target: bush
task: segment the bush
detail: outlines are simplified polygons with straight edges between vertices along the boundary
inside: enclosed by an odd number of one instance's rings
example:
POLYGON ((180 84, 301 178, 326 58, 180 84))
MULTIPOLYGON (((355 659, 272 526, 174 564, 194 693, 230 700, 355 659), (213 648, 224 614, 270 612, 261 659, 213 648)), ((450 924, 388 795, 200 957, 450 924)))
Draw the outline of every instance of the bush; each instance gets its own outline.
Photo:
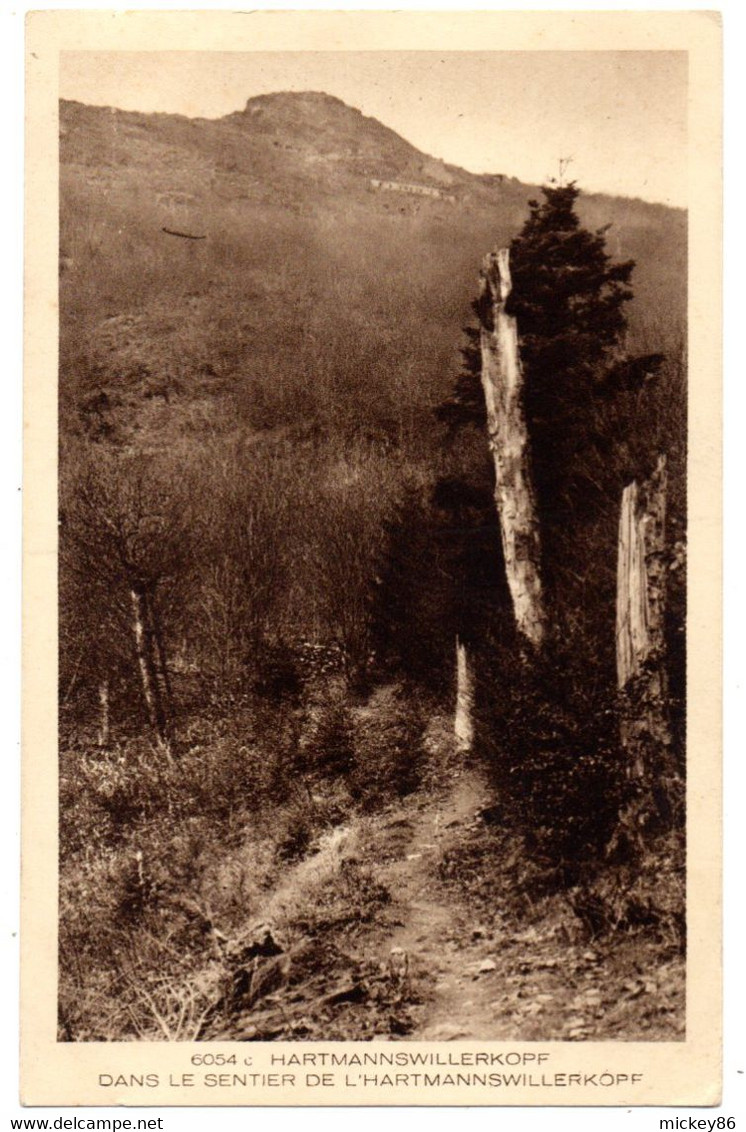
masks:
POLYGON ((590 937, 621 931, 631 932, 644 931, 670 954, 684 953, 686 941, 685 890, 686 886, 685 873, 683 832, 674 830, 651 841, 638 856, 632 869, 628 864, 611 864, 595 876, 568 892, 568 898, 573 910, 583 923, 590 937))
POLYGON ((354 762, 349 783, 351 795, 367 809, 374 809, 394 799, 403 797, 415 791, 421 784, 425 769, 425 749, 423 744, 424 720, 416 704, 401 688, 389 686, 378 690, 365 706, 355 712, 354 762))
POLYGON ((524 839, 527 850, 566 883, 572 883, 583 871, 598 864, 632 790, 618 736, 618 717, 607 695, 557 674, 568 671, 562 657, 549 656, 533 665, 525 665, 503 689, 499 708, 481 715, 482 745, 507 814, 524 839))
POLYGON ((293 928, 313 936, 346 929, 356 930, 360 925, 370 921, 380 907, 390 902, 391 896, 387 888, 378 881, 372 871, 353 860, 343 861, 338 872, 313 890, 312 895, 300 899, 293 911, 293 928))
POLYGON ((353 765, 355 756, 352 716, 344 695, 344 689, 337 688, 328 693, 321 703, 311 708, 309 730, 303 748, 303 765, 311 773, 330 777, 347 775, 353 765))

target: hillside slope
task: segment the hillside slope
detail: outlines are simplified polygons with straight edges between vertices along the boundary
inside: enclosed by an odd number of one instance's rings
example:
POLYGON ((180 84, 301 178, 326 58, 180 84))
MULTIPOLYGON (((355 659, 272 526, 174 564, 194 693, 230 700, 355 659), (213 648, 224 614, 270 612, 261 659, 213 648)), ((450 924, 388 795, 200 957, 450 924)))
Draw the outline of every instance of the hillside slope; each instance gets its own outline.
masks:
MULTIPOLYGON (((329 380, 346 416, 374 430, 397 416, 398 435, 408 434, 450 388, 482 254, 518 231, 535 188, 504 175, 476 176, 421 153, 386 127, 327 95, 281 93, 250 99, 244 110, 215 121, 62 103, 60 114, 62 368, 63 427, 78 432, 111 427, 147 446, 226 425, 217 421, 225 392, 231 395, 230 419, 243 415, 252 427, 275 428, 296 419, 299 404, 304 420, 325 415, 304 374, 331 368, 329 380), (169 232, 202 237, 192 241, 169 232)), ((582 200, 582 219, 592 227, 612 223, 607 245, 614 255, 638 260, 631 324, 632 348, 668 349, 680 338, 685 296, 685 214, 643 202, 595 196, 582 200)))

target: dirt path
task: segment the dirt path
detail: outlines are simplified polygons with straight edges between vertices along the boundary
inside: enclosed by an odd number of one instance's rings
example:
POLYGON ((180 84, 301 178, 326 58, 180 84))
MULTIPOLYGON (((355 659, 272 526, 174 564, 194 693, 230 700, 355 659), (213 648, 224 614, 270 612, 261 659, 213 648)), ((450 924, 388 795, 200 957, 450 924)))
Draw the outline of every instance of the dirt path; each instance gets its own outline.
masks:
POLYGON ((449 850, 458 849, 482 824, 480 812, 494 797, 479 771, 469 768, 456 772, 451 790, 425 800, 410 800, 382 823, 372 851, 378 856, 377 875, 394 897, 384 920, 369 933, 364 946, 394 968, 407 965, 410 984, 421 1001, 411 1008, 416 1027, 406 1036, 411 1040, 463 1040, 472 1039, 570 1040, 683 1038, 682 1005, 683 974, 679 961, 648 971, 645 955, 633 941, 600 946, 569 936, 560 915, 540 916, 525 924, 504 924, 495 906, 474 906, 441 878, 439 866, 449 850))
POLYGON ((323 835, 315 853, 287 872, 262 907, 262 917, 300 949, 289 967, 281 960, 267 960, 280 983, 230 1022, 216 1037, 245 1040, 248 1033, 265 1037, 325 1036, 420 1040, 681 1040, 684 1036, 684 961, 651 932, 607 933, 603 940, 593 940, 563 892, 532 903, 525 894, 511 889, 516 875, 503 867, 510 841, 496 825, 485 825, 484 811, 494 813, 494 792, 477 767, 452 766, 437 790, 424 789, 382 812, 357 817, 323 835), (292 970, 297 974, 285 992, 281 982, 292 970), (319 907, 328 909, 313 929, 314 915, 319 907), (366 886, 374 892, 370 905, 365 905, 366 886))
POLYGON ((429 988, 426 1003, 419 1009, 418 1025, 411 1039, 449 1039, 492 1036, 495 1029, 494 1009, 489 1004, 494 995, 478 970, 482 964, 490 964, 488 929, 477 924, 466 906, 456 902, 437 877, 437 865, 447 850, 461 841, 466 831, 479 821, 479 811, 489 802, 490 791, 480 774, 471 769, 459 772, 452 791, 423 805, 406 816, 395 816, 383 826, 387 852, 398 854, 381 869, 380 877, 394 895, 393 918, 398 926, 378 943, 382 961, 408 964, 410 980, 424 979, 429 988))

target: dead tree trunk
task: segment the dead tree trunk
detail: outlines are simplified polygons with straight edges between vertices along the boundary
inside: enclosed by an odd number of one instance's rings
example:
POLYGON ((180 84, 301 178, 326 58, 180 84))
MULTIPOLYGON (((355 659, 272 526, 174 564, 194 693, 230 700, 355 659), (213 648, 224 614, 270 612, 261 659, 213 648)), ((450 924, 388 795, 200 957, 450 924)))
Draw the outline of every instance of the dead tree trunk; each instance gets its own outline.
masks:
POLYGON ((518 631, 538 652, 544 641, 546 622, 540 564, 540 536, 530 462, 529 440, 523 405, 523 374, 519 356, 516 320, 504 310, 512 286, 509 267, 509 250, 505 248, 487 256, 483 263, 480 286, 481 324, 480 328, 481 378, 486 405, 488 438, 495 465, 495 494, 508 582, 518 631))
POLYGON ((109 680, 107 676, 100 680, 98 691, 99 705, 99 723, 98 746, 105 749, 109 745, 110 727, 110 711, 109 688, 109 680))
POLYGON ((167 709, 170 715, 173 710, 173 698, 170 677, 168 670, 166 651, 159 617, 151 597, 146 604, 149 622, 149 627, 154 645, 153 657, 159 680, 162 684, 167 709))
POLYGON ((665 457, 660 457, 653 476, 640 487, 634 481, 624 489, 621 508, 618 551, 617 601, 617 665, 618 684, 621 689, 637 674, 648 659, 662 655, 664 640, 665 583, 664 553, 665 547, 666 473, 665 457))
POLYGON ((131 593, 134 635, 144 700, 150 725, 159 744, 164 744, 166 737, 166 722, 156 665, 152 624, 148 608, 148 596, 144 590, 132 588, 131 593))
POLYGON ((474 733, 473 718, 473 702, 474 698, 473 683, 468 654, 464 644, 457 636, 456 643, 457 662, 456 667, 457 674, 456 705, 454 728, 457 750, 463 753, 468 753, 472 749, 474 733))
POLYGON ((651 750, 667 749, 670 744, 670 730, 666 713, 665 626, 666 567, 665 562, 666 459, 662 455, 651 478, 641 485, 633 482, 624 489, 621 507, 618 548, 616 635, 617 681, 623 696, 622 719, 622 741, 630 751, 634 773, 643 776, 651 750))

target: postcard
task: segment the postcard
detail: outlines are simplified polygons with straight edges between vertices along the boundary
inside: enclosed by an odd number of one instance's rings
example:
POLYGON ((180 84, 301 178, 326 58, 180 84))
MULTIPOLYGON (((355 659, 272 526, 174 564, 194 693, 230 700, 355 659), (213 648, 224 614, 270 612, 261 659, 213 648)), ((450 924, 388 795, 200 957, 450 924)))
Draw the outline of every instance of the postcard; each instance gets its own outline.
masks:
POLYGON ((22 1004, 21 1098, 29 1105, 717 1105, 721 1091, 720 502, 720 19, 712 12, 43 12, 27 16, 27 123, 22 1004))

